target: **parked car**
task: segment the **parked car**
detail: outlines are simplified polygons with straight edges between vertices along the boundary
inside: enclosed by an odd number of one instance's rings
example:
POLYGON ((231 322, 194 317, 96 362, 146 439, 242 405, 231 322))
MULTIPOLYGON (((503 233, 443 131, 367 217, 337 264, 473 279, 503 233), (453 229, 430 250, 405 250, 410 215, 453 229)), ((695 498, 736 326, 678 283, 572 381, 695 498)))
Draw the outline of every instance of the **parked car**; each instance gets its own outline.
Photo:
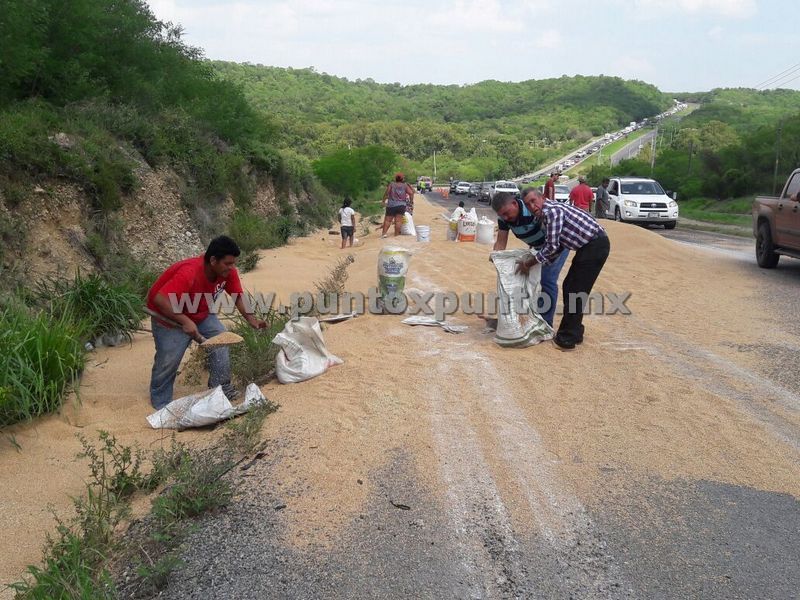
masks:
MULTIPOLYGON (((569 194, 570 190, 568 186, 559 184, 556 184, 554 189, 555 193, 555 200, 559 202, 568 202, 569 198, 569 194)), ((544 185, 539 186, 539 192, 544 193, 544 185)))
POLYGON ((459 195, 469 193, 470 183, 465 181, 459 181, 456 186, 455 193, 459 195))
POLYGON ((456 187, 458 183, 458 180, 451 180, 449 186, 449 190, 452 194, 453 193, 456 191, 456 187))
POLYGON ((468 190, 467 195, 469 197, 477 197, 480 191, 481 185, 480 183, 471 183, 468 190))
POLYGON ((480 187, 478 198, 478 202, 491 202, 492 195, 492 191, 494 184, 493 182, 483 182, 480 187))
POLYGON ((671 198, 657 181, 648 178, 626 177, 612 177, 608 188, 609 198, 609 208, 606 216, 613 218, 620 222, 634 222, 644 224, 662 224, 667 229, 675 229, 680 211, 673 194, 671 198))
POLYGON ((514 194, 518 199, 520 196, 520 191, 516 183, 508 181, 501 181, 496 181, 492 189, 491 198, 493 199, 496 194, 502 192, 506 192, 514 194))
POLYGON ((417 191, 423 193, 431 191, 433 183, 431 177, 427 176, 420 176, 417 181, 417 191))
POLYGON ((753 232, 756 239, 756 257, 758 265, 763 268, 776 268, 781 255, 800 258, 800 202, 797 197, 800 190, 800 169, 796 169, 789 177, 779 197, 758 196, 754 200, 752 208, 753 222, 753 232))

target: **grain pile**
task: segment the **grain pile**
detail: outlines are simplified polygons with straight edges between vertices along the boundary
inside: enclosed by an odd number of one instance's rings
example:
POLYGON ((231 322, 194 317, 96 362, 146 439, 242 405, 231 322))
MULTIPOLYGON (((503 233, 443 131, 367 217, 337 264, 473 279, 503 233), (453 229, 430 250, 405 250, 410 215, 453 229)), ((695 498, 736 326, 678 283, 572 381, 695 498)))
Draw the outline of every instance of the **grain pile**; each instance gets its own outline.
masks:
POLYGON ((200 347, 214 349, 212 348, 235 344, 242 342, 243 338, 237 334, 229 331, 227 331, 209 338, 200 345, 200 347))

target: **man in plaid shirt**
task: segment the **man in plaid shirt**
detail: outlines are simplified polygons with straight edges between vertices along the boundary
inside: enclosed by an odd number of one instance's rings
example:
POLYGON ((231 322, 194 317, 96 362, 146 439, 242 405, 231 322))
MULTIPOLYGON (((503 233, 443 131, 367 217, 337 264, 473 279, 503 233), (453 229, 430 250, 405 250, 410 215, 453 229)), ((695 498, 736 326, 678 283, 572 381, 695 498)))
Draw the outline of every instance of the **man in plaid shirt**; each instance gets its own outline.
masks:
POLYGON ((557 347, 563 350, 571 350, 583 341, 584 334, 583 317, 584 306, 595 282, 609 255, 610 245, 605 231, 589 213, 573 206, 548 200, 537 190, 527 190, 523 199, 526 206, 545 226, 545 245, 538 251, 532 251, 531 256, 519 263, 518 272, 527 273, 535 263, 548 264, 565 249, 576 251, 569 270, 562 284, 564 311, 554 342, 557 347))

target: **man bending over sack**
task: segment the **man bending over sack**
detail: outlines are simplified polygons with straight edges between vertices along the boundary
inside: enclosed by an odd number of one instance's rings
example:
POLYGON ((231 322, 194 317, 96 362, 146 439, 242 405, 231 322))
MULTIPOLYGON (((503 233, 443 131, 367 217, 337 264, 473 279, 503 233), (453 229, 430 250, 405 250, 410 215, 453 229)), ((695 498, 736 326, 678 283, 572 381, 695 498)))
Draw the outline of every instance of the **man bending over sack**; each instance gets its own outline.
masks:
POLYGON ((563 282, 562 291, 564 312, 553 343, 562 350, 571 350, 584 339, 583 313, 584 304, 609 255, 610 245, 606 232, 590 214, 571 205, 547 200, 537 190, 525 192, 524 204, 543 224, 545 231, 545 243, 539 251, 531 251, 531 256, 518 264, 518 272, 526 273, 537 262, 543 265, 552 264, 567 249, 576 251, 569 270, 563 282))
MULTIPOLYGON (((210 314, 208 300, 212 301, 225 291, 235 299, 236 308, 254 329, 266 328, 266 323, 247 313, 242 297, 243 292, 235 264, 241 250, 232 239, 226 236, 219 236, 211 241, 204 255, 182 260, 168 267, 156 281, 148 293, 147 304, 149 309, 180 323, 181 328, 152 317, 152 331, 156 349, 150 387, 151 404, 158 410, 172 401, 173 387, 180 363, 192 339, 197 339, 200 335, 209 338, 226 331, 216 314, 210 314)), ((233 401, 238 394, 231 382, 230 360, 227 346, 208 350, 209 389, 220 385, 228 398, 233 401)))
MULTIPOLYGON (((493 248, 494 251, 506 250, 509 230, 513 232, 516 237, 533 249, 541 249, 545 242, 545 233, 540 221, 525 205, 512 194, 507 192, 497 193, 492 201, 492 207, 498 215, 498 236, 493 248)), ((542 317, 552 328, 558 295, 558 277, 570 251, 565 249, 552 261, 542 267, 541 276, 541 284, 542 290, 549 300, 549 306, 543 306, 542 317)), ((547 303, 547 298, 542 301, 547 303)))

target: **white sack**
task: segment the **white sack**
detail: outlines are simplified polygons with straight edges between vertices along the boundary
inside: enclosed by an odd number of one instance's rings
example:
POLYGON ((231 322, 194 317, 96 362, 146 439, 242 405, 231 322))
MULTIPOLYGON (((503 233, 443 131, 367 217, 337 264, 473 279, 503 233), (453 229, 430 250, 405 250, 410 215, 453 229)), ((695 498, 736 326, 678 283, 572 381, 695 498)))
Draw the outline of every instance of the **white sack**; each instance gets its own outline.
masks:
POLYGON ((256 383, 250 383, 247 387, 245 393, 245 400, 237 406, 233 406, 225 395, 221 386, 202 392, 177 399, 146 418, 153 429, 161 428, 182 430, 187 428, 207 426, 244 413, 254 406, 266 400, 256 383))
POLYGON ((401 229, 401 235, 405 235, 416 236, 416 231, 412 216, 410 212, 405 212, 402 222, 401 229))
POLYGON ((322 334, 318 319, 311 317, 301 317, 287 323, 283 331, 276 335, 272 342, 281 348, 276 358, 276 374, 279 381, 284 384, 300 382, 322 374, 331 366, 342 364, 342 360, 328 352, 322 334))
POLYGON ((518 260, 531 256, 529 250, 520 249, 491 252, 491 259, 497 269, 497 292, 499 300, 498 322, 494 340, 498 345, 506 347, 524 347, 534 345, 552 338, 554 333, 552 328, 547 324, 536 310, 538 296, 541 290, 540 280, 541 274, 541 265, 537 264, 531 268, 527 276, 515 273, 518 260), (513 298, 523 298, 522 311, 517 311, 513 298))

